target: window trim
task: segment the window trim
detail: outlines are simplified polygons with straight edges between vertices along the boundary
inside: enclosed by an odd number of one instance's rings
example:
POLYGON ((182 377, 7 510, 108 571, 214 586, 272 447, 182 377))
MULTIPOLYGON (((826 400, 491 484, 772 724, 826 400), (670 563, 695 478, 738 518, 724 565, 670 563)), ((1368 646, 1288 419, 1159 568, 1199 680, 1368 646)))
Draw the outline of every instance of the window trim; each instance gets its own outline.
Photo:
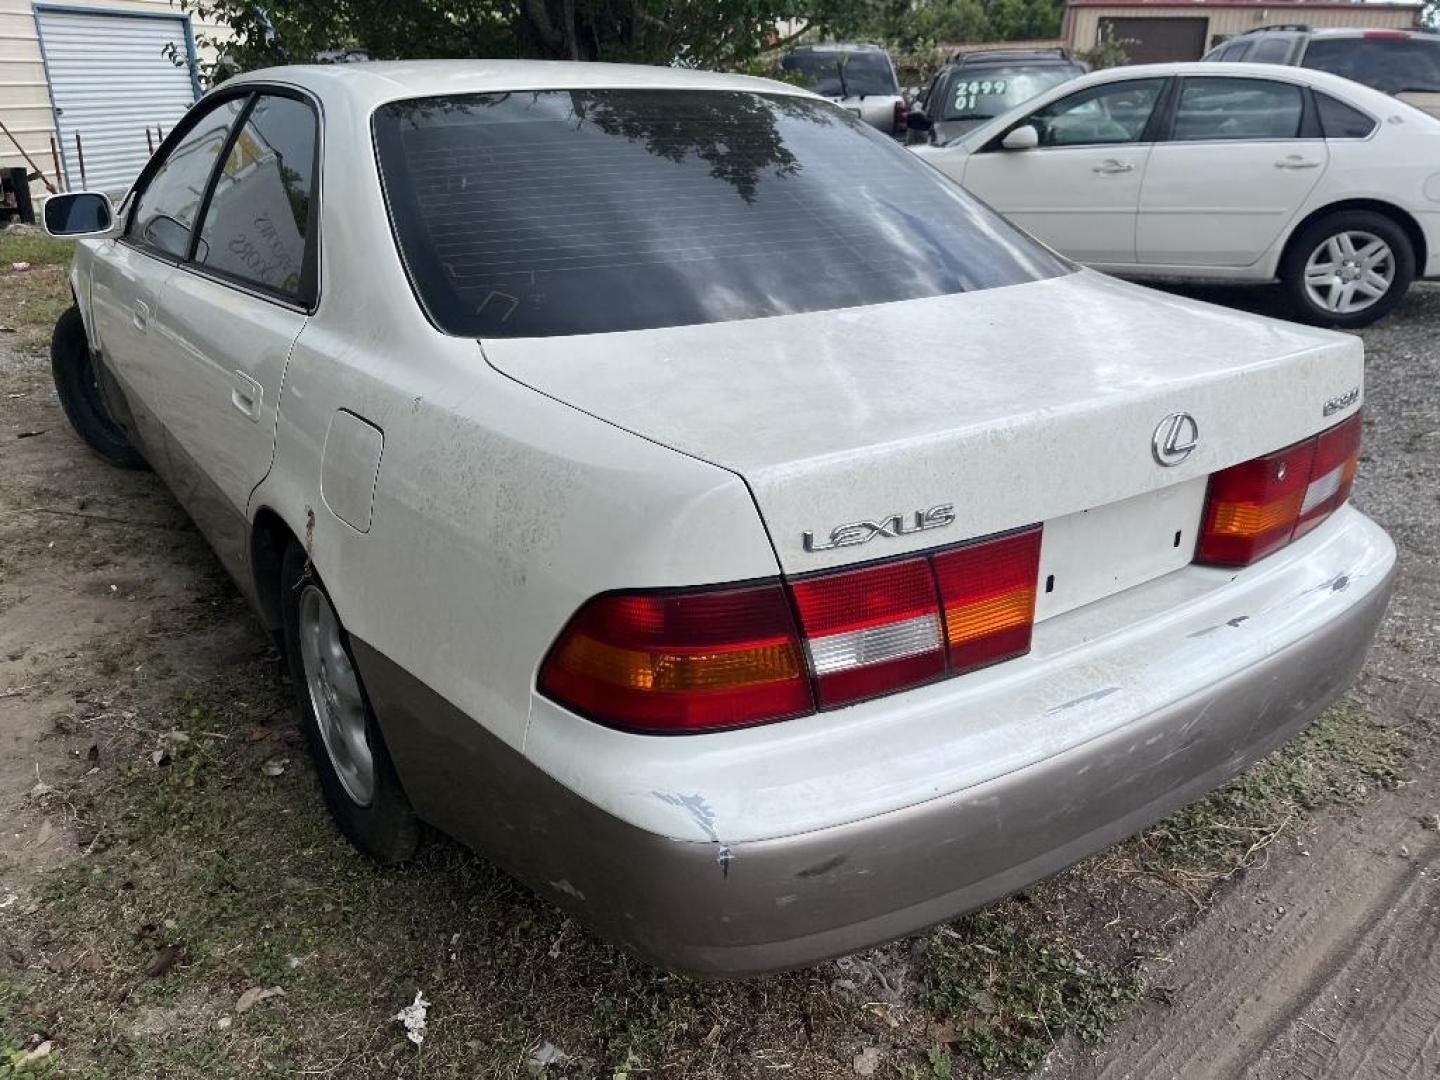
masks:
POLYGON ((174 128, 154 154, 124 200, 125 228, 118 241, 142 254, 253 297, 308 315, 315 315, 322 298, 323 243, 321 235, 325 125, 323 104, 316 96, 301 87, 284 83, 254 81, 227 87, 202 100, 180 125, 174 128), (259 96, 287 97, 309 106, 314 116, 316 133, 313 164, 313 191, 310 204, 300 296, 269 290, 250 281, 200 264, 194 258, 220 172, 259 96), (169 153, 201 120, 223 104, 237 98, 246 98, 206 183, 188 250, 184 258, 168 254, 131 236, 132 214, 161 164, 168 159, 169 153))
MULTIPOLYGON (((135 213, 155 176, 169 159, 172 153, 200 122, 224 105, 239 98, 251 98, 254 92, 248 86, 229 88, 199 102, 170 133, 153 154, 122 202, 122 210, 125 214, 125 227, 118 241, 159 261, 178 266, 185 262, 187 256, 178 256, 149 244, 134 234, 137 223, 135 213)), ((208 191, 211 183, 225 155, 221 154, 206 179, 204 191, 208 191)), ((224 144, 224 150, 227 154, 237 126, 232 123, 224 144)), ((237 121, 247 115, 250 104, 248 100, 241 106, 237 121)), ((201 221, 205 204, 203 195, 196 223, 201 221)))
POLYGON ((1136 139, 1126 142, 1082 143, 1059 146, 1038 146, 1029 152, 1082 151, 1104 148, 1145 146, 1160 141, 1166 127, 1167 118, 1178 81, 1174 76, 1150 75, 1111 80, 1070 92, 1034 108, 1019 119, 999 132, 975 152, 980 153, 1004 152, 1003 141, 1013 130, 1033 123, 1033 117, 1041 110, 1076 95, 1100 88, 1107 89, 1129 83, 1160 80, 1162 84, 1149 117, 1136 139))
POLYGON ((319 224, 321 144, 324 120, 318 103, 300 91, 286 92, 266 88, 254 93, 242 112, 206 187, 189 249, 182 267, 198 275, 311 314, 317 309, 319 296, 319 224), (305 248, 298 295, 269 288, 246 278, 200 263, 196 259, 206 220, 223 166, 260 98, 267 96, 295 100, 309 107, 315 123, 315 137, 312 162, 313 190, 307 216, 305 248))
POLYGON ((1156 141, 1174 146, 1224 146, 1287 143, 1298 141, 1324 141, 1314 103, 1307 84, 1289 79, 1271 77, 1267 75, 1218 74, 1186 75, 1178 78, 1171 109, 1164 128, 1156 141), (1259 138, 1208 139, 1181 140, 1174 137, 1181 99, 1185 84, 1213 80, 1264 82, 1291 87, 1300 94, 1301 114, 1296 135, 1259 138))

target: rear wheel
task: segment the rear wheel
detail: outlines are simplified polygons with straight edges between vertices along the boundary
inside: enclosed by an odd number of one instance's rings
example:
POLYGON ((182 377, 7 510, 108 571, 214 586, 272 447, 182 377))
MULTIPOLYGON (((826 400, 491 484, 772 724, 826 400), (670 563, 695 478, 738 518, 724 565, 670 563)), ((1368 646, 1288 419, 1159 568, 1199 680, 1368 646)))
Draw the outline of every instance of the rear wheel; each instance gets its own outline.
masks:
POLYGON ((1387 216, 1371 211, 1341 211, 1313 221, 1294 237, 1282 263, 1280 278, 1302 320, 1320 325, 1350 328, 1365 327, 1387 314, 1400 302, 1415 277, 1415 251, 1404 229, 1387 216))
POLYGON ((72 306, 60 316, 53 331, 51 344, 52 376, 61 405, 74 430, 95 452, 109 463, 121 468, 142 469, 147 467, 146 462, 111 416, 100 389, 97 372, 79 308, 72 306))
POLYGON ((414 853, 419 839, 419 823, 401 787, 353 659, 349 638, 322 583, 299 546, 292 543, 285 555, 282 570, 283 623, 287 656, 307 743, 315 763, 324 797, 341 831, 359 849, 381 863, 399 863, 414 853))

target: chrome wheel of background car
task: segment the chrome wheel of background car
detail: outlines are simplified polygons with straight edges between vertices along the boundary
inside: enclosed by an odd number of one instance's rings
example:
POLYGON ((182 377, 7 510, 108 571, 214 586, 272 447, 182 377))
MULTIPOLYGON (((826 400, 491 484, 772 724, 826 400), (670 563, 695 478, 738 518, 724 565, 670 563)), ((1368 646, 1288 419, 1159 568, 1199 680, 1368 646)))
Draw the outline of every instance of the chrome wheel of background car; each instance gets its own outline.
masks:
POLYGON ((325 593, 314 584, 306 584, 299 600, 298 623, 301 658, 309 698, 328 757, 347 795, 360 807, 368 806, 375 795, 375 765, 367 734, 366 710, 358 679, 343 643, 339 622, 325 593))
POLYGON ((1318 245, 1307 260, 1304 271, 1305 288, 1311 300, 1322 309, 1339 314, 1349 314, 1365 310, 1383 298, 1393 286, 1396 273, 1395 258, 1390 246, 1378 236, 1365 231, 1344 231, 1331 236, 1318 245))

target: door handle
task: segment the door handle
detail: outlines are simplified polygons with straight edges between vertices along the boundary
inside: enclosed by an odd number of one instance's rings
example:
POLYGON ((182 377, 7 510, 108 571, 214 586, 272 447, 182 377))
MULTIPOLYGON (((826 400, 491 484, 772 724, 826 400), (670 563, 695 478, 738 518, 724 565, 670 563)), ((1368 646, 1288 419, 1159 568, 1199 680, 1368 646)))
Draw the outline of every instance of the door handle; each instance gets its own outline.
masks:
POLYGON ((1275 162, 1276 168, 1295 170, 1317 168, 1321 163, 1317 161, 1305 159, 1298 155, 1292 155, 1275 162))
POLYGON ((1093 173, 1108 175, 1113 174, 1127 173, 1133 171, 1135 165, 1128 163, 1123 163, 1113 159, 1109 159, 1092 168, 1093 173))
POLYGON ((151 312, 149 304, 142 300, 134 300, 132 315, 134 326, 143 332, 148 329, 148 322, 151 312))
POLYGON ((263 401, 263 387, 244 372, 236 370, 232 378, 231 397, 231 404, 253 422, 259 422, 261 414, 263 401))

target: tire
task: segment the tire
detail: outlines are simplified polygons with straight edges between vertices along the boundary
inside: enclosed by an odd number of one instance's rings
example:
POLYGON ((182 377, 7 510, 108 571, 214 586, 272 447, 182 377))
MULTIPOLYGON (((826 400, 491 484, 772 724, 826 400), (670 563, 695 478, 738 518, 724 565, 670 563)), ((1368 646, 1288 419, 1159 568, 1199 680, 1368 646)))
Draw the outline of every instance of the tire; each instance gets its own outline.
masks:
POLYGON ((1351 330, 1369 325, 1392 311, 1406 293, 1415 275, 1415 250, 1405 230, 1391 218, 1373 211, 1349 210, 1326 215, 1304 227, 1293 238, 1281 263, 1280 278, 1291 304, 1302 322, 1351 330), (1382 280, 1387 284, 1378 296, 1372 295, 1382 280), (1325 273, 1332 265, 1340 269, 1334 274, 1325 273))
POLYGON ((78 307, 72 306, 59 317, 52 334, 51 349, 52 377, 62 407, 71 425, 82 440, 104 460, 117 467, 129 469, 146 469, 148 465, 110 414, 100 389, 89 343, 78 307))
POLYGON ((307 744, 315 764, 323 796, 339 829, 356 848, 381 864, 396 864, 414 854, 420 838, 420 823, 402 789, 353 659, 349 638, 334 611, 329 595, 301 548, 292 541, 282 561, 282 613, 285 650, 307 744))

